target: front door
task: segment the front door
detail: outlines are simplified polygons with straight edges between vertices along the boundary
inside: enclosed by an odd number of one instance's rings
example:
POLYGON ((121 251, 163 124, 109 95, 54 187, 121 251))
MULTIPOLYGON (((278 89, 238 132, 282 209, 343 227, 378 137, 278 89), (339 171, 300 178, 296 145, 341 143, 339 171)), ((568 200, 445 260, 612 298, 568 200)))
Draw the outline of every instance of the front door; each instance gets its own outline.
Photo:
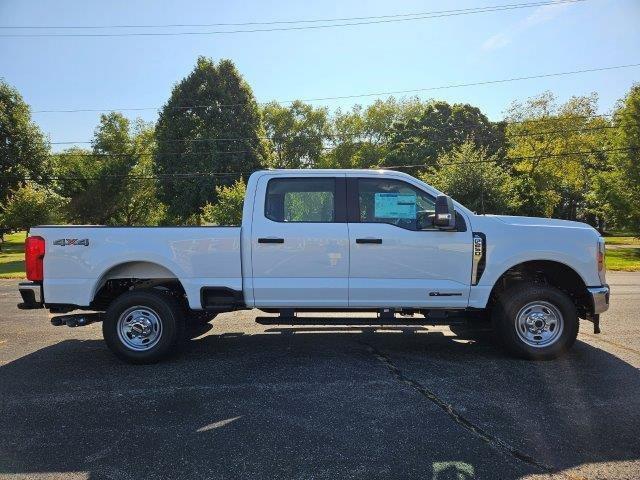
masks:
MULTIPOLYGON (((413 307, 420 308, 455 307, 466 307, 468 302, 472 260, 472 233, 467 225, 458 225, 457 231, 442 231, 432 227, 430 217, 435 211, 435 198, 414 184, 398 179, 366 177, 348 178, 349 230, 350 252, 349 303, 350 307, 413 307)), ((465 222, 461 215, 457 215, 460 224, 465 222)))
POLYGON ((309 175, 301 178, 265 175, 258 182, 254 206, 251 239, 254 301, 256 307, 348 307, 349 240, 346 219, 346 188, 344 175, 333 177, 309 175))

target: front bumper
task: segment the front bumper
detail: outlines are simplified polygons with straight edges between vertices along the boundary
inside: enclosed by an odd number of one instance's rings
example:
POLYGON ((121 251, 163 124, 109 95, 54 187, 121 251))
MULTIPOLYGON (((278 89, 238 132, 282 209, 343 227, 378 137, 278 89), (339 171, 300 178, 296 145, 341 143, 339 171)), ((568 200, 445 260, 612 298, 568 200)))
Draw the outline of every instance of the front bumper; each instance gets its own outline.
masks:
POLYGON ((588 287, 587 290, 588 290, 592 300, 593 311, 591 312, 594 316, 604 312, 609 309, 610 290, 609 285, 606 284, 598 287, 588 287))
POLYGON ((23 301, 23 302, 17 305, 19 309, 34 309, 43 308, 44 304, 41 284, 36 282, 23 282, 19 284, 19 291, 23 301))

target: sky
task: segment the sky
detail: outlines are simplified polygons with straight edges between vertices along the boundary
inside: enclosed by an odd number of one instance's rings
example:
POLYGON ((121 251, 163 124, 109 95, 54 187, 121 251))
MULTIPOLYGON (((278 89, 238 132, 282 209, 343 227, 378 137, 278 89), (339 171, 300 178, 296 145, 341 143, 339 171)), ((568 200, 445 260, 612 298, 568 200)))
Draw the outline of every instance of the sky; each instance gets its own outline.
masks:
MULTIPOLYGON (((455 16, 334 28, 249 33, 169 36, 7 38, 1 35, 58 33, 184 32, 260 28, 265 26, 221 27, 62 29, 30 29, 0 28, 0 77, 19 90, 34 112, 32 117, 52 142, 79 142, 91 140, 100 112, 60 113, 35 113, 42 110, 151 108, 147 110, 124 112, 128 117, 156 121, 158 108, 166 102, 173 86, 192 70, 198 56, 232 59, 260 102, 340 96, 417 89, 640 63, 640 0, 586 0, 582 2, 455 16)), ((111 0, 107 2, 59 0, 22 1, 0 0, 0 27, 146 25, 262 22, 395 15, 520 3, 527 0, 387 1, 206 1, 111 0)), ((601 113, 609 113, 616 103, 640 77, 640 66, 599 72, 420 92, 419 97, 474 104, 493 120, 499 120, 512 102, 551 90, 562 103, 574 95, 598 94, 601 113)), ((366 106, 377 98, 373 97, 319 101, 315 105, 347 109, 358 103, 366 106)), ((69 146, 53 145, 56 150, 69 146)))

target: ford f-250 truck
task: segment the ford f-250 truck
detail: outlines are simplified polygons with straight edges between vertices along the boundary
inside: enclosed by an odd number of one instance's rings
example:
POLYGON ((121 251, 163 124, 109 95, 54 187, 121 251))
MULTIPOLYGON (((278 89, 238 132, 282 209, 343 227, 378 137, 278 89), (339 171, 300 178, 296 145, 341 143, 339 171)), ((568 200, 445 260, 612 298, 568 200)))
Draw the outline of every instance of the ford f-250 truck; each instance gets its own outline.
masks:
POLYGON ((20 308, 49 308, 54 325, 78 326, 101 320, 105 342, 118 357, 133 363, 155 362, 169 354, 180 341, 186 322, 208 322, 219 312, 255 308, 291 316, 297 311, 378 311, 391 323, 395 312, 429 314, 435 311, 482 311, 490 314, 496 335, 511 353, 529 359, 552 359, 570 348, 577 337, 579 318, 589 319, 597 332, 599 315, 609 307, 609 288, 605 281, 604 242, 595 229, 583 223, 551 219, 485 215, 478 215, 419 180, 401 172, 377 170, 276 170, 255 172, 248 180, 241 227, 150 227, 42 226, 32 228, 25 246, 27 282, 19 285, 23 301, 20 308), (76 309, 97 312, 68 314, 76 309))

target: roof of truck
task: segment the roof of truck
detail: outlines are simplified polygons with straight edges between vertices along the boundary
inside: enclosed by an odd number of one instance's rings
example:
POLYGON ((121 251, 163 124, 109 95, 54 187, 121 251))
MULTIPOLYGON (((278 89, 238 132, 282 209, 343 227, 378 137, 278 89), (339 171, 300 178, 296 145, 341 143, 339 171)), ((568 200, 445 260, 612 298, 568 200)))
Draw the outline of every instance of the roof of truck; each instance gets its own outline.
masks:
MULTIPOLYGON (((324 174, 327 175, 345 175, 378 174, 382 175, 387 174, 391 174, 395 177, 403 177, 410 180, 410 183, 417 183, 421 184, 434 195, 438 195, 442 193, 434 187, 411 175, 401 171, 379 168, 381 169, 267 169, 254 172, 251 176, 254 180, 258 178, 262 175, 290 175, 299 176, 324 174)), ((473 215, 473 212, 458 202, 453 203, 470 215, 473 215)))
POLYGON ((403 176, 411 177, 411 175, 400 171, 380 168, 382 169, 265 169, 254 172, 254 174, 275 173, 280 173, 301 175, 325 174, 364 174, 362 173, 373 174, 377 173, 380 174, 391 173, 403 176))

